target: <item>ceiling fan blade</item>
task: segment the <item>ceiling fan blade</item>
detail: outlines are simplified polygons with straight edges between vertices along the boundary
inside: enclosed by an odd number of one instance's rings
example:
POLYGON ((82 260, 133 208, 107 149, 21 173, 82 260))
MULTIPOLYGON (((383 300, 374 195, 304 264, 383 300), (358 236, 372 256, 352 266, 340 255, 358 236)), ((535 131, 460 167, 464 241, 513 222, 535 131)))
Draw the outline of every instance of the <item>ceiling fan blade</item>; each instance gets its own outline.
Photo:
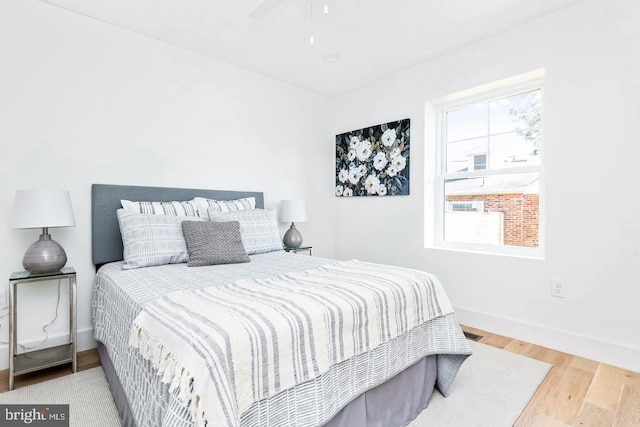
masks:
POLYGON ((278 6, 283 0, 263 0, 259 3, 249 12, 248 17, 254 20, 260 20, 278 6))

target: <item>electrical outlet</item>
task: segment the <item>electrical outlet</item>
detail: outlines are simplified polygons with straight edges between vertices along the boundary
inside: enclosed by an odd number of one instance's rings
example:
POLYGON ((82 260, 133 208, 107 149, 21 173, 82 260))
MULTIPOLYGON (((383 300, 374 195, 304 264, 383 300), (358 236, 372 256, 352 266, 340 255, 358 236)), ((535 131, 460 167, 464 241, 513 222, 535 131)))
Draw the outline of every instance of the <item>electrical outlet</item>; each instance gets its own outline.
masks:
POLYGON ((565 294, 566 288, 565 290, 566 285, 565 281, 560 279, 552 279, 551 282, 551 296, 553 296, 559 298, 565 298, 565 294))

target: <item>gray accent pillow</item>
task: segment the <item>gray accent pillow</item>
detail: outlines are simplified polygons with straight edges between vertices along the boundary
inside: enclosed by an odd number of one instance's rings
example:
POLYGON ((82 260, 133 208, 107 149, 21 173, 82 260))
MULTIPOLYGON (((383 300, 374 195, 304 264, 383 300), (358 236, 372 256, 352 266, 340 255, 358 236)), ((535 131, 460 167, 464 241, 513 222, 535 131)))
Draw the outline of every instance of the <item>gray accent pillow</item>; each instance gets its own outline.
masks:
POLYGON ((144 214, 128 211, 124 209, 118 209, 117 213, 123 244, 123 254, 124 262, 123 269, 132 269, 144 267, 188 262, 188 253, 181 226, 182 222, 188 219, 192 221, 202 219, 195 217, 190 217, 144 214))
POLYGON ((240 230, 243 244, 248 255, 270 252, 278 250, 283 250, 283 245, 280 236, 275 209, 261 209, 245 210, 223 213, 216 212, 213 208, 209 208, 208 211, 210 221, 215 222, 238 221, 240 224, 240 230))
POLYGON ((181 225, 189 255, 188 267, 199 266, 241 263, 250 262, 250 258, 247 254, 242 242, 239 223, 237 221, 221 222, 208 222, 184 221, 181 225))

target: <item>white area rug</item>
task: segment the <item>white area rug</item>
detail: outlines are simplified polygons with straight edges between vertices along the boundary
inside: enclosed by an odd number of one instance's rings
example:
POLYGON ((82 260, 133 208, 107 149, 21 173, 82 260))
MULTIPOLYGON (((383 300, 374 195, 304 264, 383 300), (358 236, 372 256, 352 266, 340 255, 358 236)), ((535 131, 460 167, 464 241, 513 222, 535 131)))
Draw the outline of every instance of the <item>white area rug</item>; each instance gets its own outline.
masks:
POLYGON ((464 362, 451 388, 449 397, 444 398, 438 391, 434 391, 430 404, 408 427, 425 427, 429 426, 446 427, 477 427, 481 426, 492 427, 512 426, 550 369, 552 365, 476 342, 469 341, 474 354, 464 362))
MULTIPOLYGON (((120 419, 109 389, 102 367, 98 367, 29 386, 24 387, 0 394, 0 404, 70 404, 70 427, 100 427, 121 426, 120 419)), ((0 418, 0 426, 2 423, 2 418, 0 418)))
MULTIPOLYGON (((452 386, 450 396, 445 399, 435 390, 429 406, 408 426, 413 427, 464 427, 484 426, 491 427, 512 426, 532 395, 552 365, 470 341, 474 354, 466 360, 452 386)), ((41 404, 70 404, 70 425, 76 427, 120 427, 120 421, 101 366, 89 370, 0 394, 0 404, 22 403, 41 404)))

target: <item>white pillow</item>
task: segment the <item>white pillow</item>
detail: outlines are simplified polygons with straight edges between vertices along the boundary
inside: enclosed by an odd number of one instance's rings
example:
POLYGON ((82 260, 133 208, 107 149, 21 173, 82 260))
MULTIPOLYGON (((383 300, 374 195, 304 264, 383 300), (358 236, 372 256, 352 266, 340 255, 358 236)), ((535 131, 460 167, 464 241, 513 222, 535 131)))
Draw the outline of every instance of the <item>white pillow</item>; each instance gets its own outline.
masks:
POLYGON ((255 209, 256 204, 255 197, 244 198, 233 200, 228 200, 224 201, 199 197, 195 197, 193 201, 197 207, 199 216, 203 218, 208 218, 208 210, 212 208, 215 212, 219 212, 221 213, 255 209))
POLYGON ((248 255, 254 254, 263 253, 279 250, 283 250, 283 245, 280 237, 275 209, 256 209, 222 213, 216 212, 214 208, 208 208, 209 219, 214 222, 238 221, 240 225, 240 231, 242 238, 242 242, 248 255))
POLYGON ((121 204, 124 209, 128 211, 139 213, 155 215, 180 216, 198 216, 197 206, 193 200, 189 201, 150 202, 142 201, 137 201, 121 200, 121 204))
POLYGON ((186 220, 191 221, 204 221, 204 219, 193 217, 143 214, 129 211, 118 208, 117 213, 123 244, 123 254, 124 264, 123 269, 132 269, 144 267, 188 262, 188 253, 182 229, 182 222, 186 220))

